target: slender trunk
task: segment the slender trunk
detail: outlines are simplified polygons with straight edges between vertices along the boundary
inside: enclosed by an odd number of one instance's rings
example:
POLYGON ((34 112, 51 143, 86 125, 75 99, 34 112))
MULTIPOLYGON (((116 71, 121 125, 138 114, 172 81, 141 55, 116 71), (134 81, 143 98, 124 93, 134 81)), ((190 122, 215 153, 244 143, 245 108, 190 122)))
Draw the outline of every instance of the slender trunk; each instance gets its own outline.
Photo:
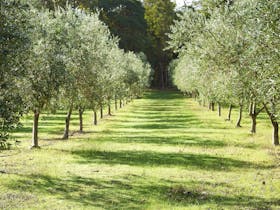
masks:
POLYGON ((196 101, 196 97, 194 92, 193 90, 191 94, 192 98, 194 98, 196 101))
POLYGON ((212 104, 210 103, 209 102, 208 109, 211 110, 212 104))
POLYGON ((279 145, 279 128, 278 123, 279 122, 275 121, 271 124, 273 124, 273 129, 274 127, 273 134, 273 144, 275 145, 279 145))
POLYGON ((98 112, 94 111, 94 125, 97 125, 98 123, 97 117, 97 113, 98 112))
POLYGON ((119 103, 119 107, 122 108, 122 100, 120 98, 119 103))
POLYGON ((256 124, 257 124, 256 120, 257 116, 256 111, 256 105, 255 103, 251 103, 253 104, 249 106, 251 107, 250 110, 251 108, 250 112, 250 116, 252 121, 251 128, 251 133, 254 133, 252 134, 256 133, 256 124))
POLYGON ((249 107, 249 115, 250 117, 253 112, 253 104, 254 103, 250 102, 249 107))
POLYGON ((251 133, 254 134, 256 133, 256 127, 257 123, 256 120, 257 116, 254 114, 251 115, 252 122, 251 129, 251 133))
POLYGON ((66 139, 65 140, 69 138, 69 131, 71 116, 73 107, 71 104, 65 120, 65 127, 64 134, 62 138, 62 139, 66 139))
POLYGON ((79 110, 79 132, 82 133, 83 131, 83 115, 84 109, 80 107, 79 110))
POLYGON ((218 114, 220 118, 221 116, 221 106, 219 102, 218 104, 218 114))
POLYGON ((31 148, 40 148, 38 142, 38 129, 39 115, 40 115, 39 111, 34 111, 34 118, 33 125, 32 140, 32 144, 31 148))
POLYGON ((103 106, 101 104, 100 111, 100 117, 102 120, 103 116, 103 106))
POLYGON ((169 75, 167 70, 165 70, 165 76, 166 84, 166 88, 170 87, 169 86, 169 75))
POLYGON ((115 110, 117 110, 118 109, 117 98, 116 96, 115 98, 115 110))
POLYGON ((111 110, 111 106, 109 102, 108 107, 108 115, 111 116, 112 115, 111 110))
POLYGON ((279 126, 275 115, 269 111, 266 105, 264 103, 264 107, 270 119, 273 126, 273 130, 272 141, 273 145, 275 145, 275 146, 279 145, 279 126))
POLYGON ((241 104, 240 103, 239 116, 236 126, 239 127, 241 127, 242 115, 243 109, 243 105, 241 104))
POLYGON ((228 117, 227 120, 230 121, 231 119, 231 115, 233 107, 231 104, 229 107, 228 117))
POLYGON ((213 101, 211 104, 211 110, 214 111, 215 111, 215 103, 213 101))
POLYGON ((164 89, 165 88, 164 79, 164 72, 162 64, 160 66, 160 72, 161 76, 160 74, 161 82, 161 88, 164 89))

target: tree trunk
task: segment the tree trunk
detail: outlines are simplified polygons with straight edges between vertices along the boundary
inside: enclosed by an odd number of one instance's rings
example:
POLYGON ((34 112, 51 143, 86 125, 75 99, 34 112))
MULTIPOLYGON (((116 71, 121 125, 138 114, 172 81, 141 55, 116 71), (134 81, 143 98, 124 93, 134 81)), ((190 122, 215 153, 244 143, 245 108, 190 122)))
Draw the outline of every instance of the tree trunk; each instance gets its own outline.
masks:
POLYGON ((97 125, 98 123, 97 117, 97 113, 98 112, 94 111, 94 125, 97 125))
POLYGON ((111 116, 112 115, 111 110, 111 106, 109 102, 108 107, 108 115, 111 116))
POLYGON ((219 102, 218 104, 218 114, 220 118, 221 116, 221 106, 219 102))
POLYGON ((279 122, 275 121, 271 124, 273 124, 273 129, 274 127, 273 132, 273 144, 275 145, 279 145, 279 128, 278 123, 279 122))
POLYGON ((39 111, 34 111, 33 129, 32 136, 32 144, 31 148, 40 148, 38 142, 38 129, 39 115, 40 115, 39 111))
POLYGON ((117 98, 116 96, 115 98, 115 110, 117 110, 118 109, 117 98))
POLYGON ((243 110, 243 105, 240 105, 239 113, 239 117, 237 122, 236 127, 241 127, 242 114, 243 110))
POLYGON ((256 105, 255 103, 251 103, 250 106, 250 116, 252 121, 251 128, 251 132, 252 134, 256 133, 256 124, 257 124, 256 120, 257 116, 256 111, 256 105))
POLYGON ((166 68, 165 73, 166 87, 167 89, 169 86, 169 76, 168 71, 166 68))
POLYGON ((231 115, 233 107, 231 104, 229 107, 228 117, 227 120, 230 121, 231 119, 231 115))
POLYGON ((101 104, 100 111, 100 118, 103 119, 103 106, 101 104))
POLYGON ((211 104, 211 110, 214 111, 215 111, 215 103, 213 101, 211 104))
POLYGON ((79 110, 79 132, 82 133, 83 131, 83 115, 84 109, 80 107, 79 110))
POLYGON ((256 127, 257 123, 256 120, 257 116, 255 114, 251 114, 252 123, 251 128, 251 133, 254 134, 256 133, 256 127))
POLYGON ((212 106, 211 102, 210 104, 209 102, 208 109, 211 110, 212 106))
POLYGON ((265 103, 264 106, 264 107, 270 119, 273 126, 273 129, 272 142, 275 146, 279 145, 279 126, 275 115, 269 111, 265 103))
POLYGON ((253 104, 254 103, 250 102, 249 107, 249 115, 250 117, 253 112, 253 104))
POLYGON ((122 107, 122 100, 120 98, 119 105, 121 109, 122 107))
POLYGON ((164 89, 165 88, 164 79, 164 71, 162 63, 160 66, 160 72, 161 76, 160 74, 161 82, 161 89, 164 89))
POLYGON ((67 115, 65 121, 65 127, 64 134, 62 138, 63 139, 65 140, 69 138, 69 130, 71 117, 72 111, 73 106, 71 104, 67 115))
POLYGON ((204 108, 206 105, 205 101, 206 100, 202 99, 203 103, 202 101, 203 105, 204 108))

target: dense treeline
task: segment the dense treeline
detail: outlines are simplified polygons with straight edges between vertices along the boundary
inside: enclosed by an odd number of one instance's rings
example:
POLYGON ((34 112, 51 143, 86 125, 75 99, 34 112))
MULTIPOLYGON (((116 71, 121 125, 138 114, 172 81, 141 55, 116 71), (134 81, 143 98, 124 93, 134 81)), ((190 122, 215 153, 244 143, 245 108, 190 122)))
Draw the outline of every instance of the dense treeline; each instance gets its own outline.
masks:
POLYGON ((201 5, 185 9, 173 27, 170 36, 170 47, 179 53, 179 58, 172 63, 174 82, 181 91, 191 93, 200 99, 200 103, 204 104, 209 103, 209 108, 214 109, 214 104, 218 104, 219 116, 221 113, 221 105, 229 105, 229 111, 228 118, 231 119, 231 111, 233 107, 239 107, 240 111, 239 118, 237 122, 237 126, 241 126, 242 113, 248 107, 250 116, 252 120, 252 125, 251 132, 256 133, 257 117, 261 111, 265 111, 270 119, 274 129, 273 136, 273 145, 279 145, 278 128, 278 117, 280 109, 280 91, 279 87, 280 79, 280 40, 279 36, 280 32, 280 1, 261 0, 201 1, 201 5))
POLYGON ((118 47, 118 39, 113 36, 106 25, 99 20, 98 14, 88 12, 69 6, 63 9, 59 7, 53 10, 35 8, 26 2, 3 0, 1 4, 0 31, 0 72, 1 76, 0 81, 1 90, 0 95, 0 122, 1 130, 0 143, 4 146, 9 136, 9 132, 18 125, 19 119, 22 114, 32 112, 34 116, 32 147, 39 147, 38 140, 38 120, 42 111, 49 109, 54 110, 62 107, 68 110, 65 126, 64 140, 68 138, 70 120, 73 109, 79 109, 80 125, 80 131, 83 130, 82 116, 85 109, 93 110, 95 119, 93 123, 97 124, 96 111, 108 106, 108 114, 111 114, 111 105, 114 100, 117 109, 117 103, 142 95, 143 90, 149 83, 151 69, 144 54, 140 53, 125 52, 118 47))

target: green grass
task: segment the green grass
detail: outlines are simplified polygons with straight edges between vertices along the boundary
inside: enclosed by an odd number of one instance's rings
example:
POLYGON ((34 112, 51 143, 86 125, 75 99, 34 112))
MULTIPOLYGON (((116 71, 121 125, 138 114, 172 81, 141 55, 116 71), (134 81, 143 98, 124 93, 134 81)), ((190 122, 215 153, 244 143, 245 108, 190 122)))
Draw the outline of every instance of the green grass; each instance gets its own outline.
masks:
MULTIPOLYGON (((234 128, 234 122, 225 122, 226 110, 223 110, 223 117, 219 118, 216 113, 199 106, 195 101, 183 97, 177 92, 168 92, 152 91, 146 93, 143 99, 136 100, 117 112, 111 117, 105 117, 97 127, 92 125, 92 114, 89 110, 85 115, 85 134, 74 132, 68 141, 60 140, 63 133, 65 112, 59 112, 54 115, 45 113, 40 120, 40 150, 29 150, 31 136, 32 120, 31 116, 25 117, 22 121, 25 126, 14 134, 22 143, 10 151, 0 151, 0 208, 5 209, 280 209, 280 174, 279 161, 280 149, 271 146, 271 127, 265 116, 261 115, 257 125, 258 133, 253 136, 248 132, 250 128, 250 118, 244 119, 242 128, 234 128)), ((78 131, 78 120, 76 112, 71 123, 71 131, 78 131)), ((233 114, 234 121, 237 116, 236 109, 233 114)))

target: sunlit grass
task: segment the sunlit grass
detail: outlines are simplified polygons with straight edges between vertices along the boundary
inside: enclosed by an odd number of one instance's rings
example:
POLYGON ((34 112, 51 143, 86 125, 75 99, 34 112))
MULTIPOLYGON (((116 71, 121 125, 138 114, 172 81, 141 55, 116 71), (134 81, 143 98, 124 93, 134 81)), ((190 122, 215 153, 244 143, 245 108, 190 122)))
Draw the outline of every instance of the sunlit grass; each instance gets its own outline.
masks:
MULTIPOLYGON (((176 92, 166 92, 152 91, 147 93, 143 99, 136 100, 124 108, 115 112, 114 116, 103 119, 97 127, 92 125, 92 111, 85 112, 85 134, 78 134, 78 116, 75 112, 71 125, 71 134, 70 141, 60 140, 63 133, 65 112, 61 111, 54 114, 44 114, 40 121, 40 150, 29 150, 31 136, 32 120, 31 116, 26 117, 22 120, 24 127, 14 134, 21 142, 14 150, 1 152, 0 197, 0 208, 5 209, 136 209, 272 209, 280 209, 280 189, 279 148, 274 148, 271 144, 271 127, 263 114, 258 122, 257 134, 253 136, 249 133, 250 127, 250 120, 244 112, 243 128, 235 128, 235 122, 225 122, 226 110, 223 110, 223 117, 218 117, 216 112, 212 112, 198 105, 194 100, 185 98, 176 92)), ((233 121, 237 115, 236 110, 233 114, 233 121)))

